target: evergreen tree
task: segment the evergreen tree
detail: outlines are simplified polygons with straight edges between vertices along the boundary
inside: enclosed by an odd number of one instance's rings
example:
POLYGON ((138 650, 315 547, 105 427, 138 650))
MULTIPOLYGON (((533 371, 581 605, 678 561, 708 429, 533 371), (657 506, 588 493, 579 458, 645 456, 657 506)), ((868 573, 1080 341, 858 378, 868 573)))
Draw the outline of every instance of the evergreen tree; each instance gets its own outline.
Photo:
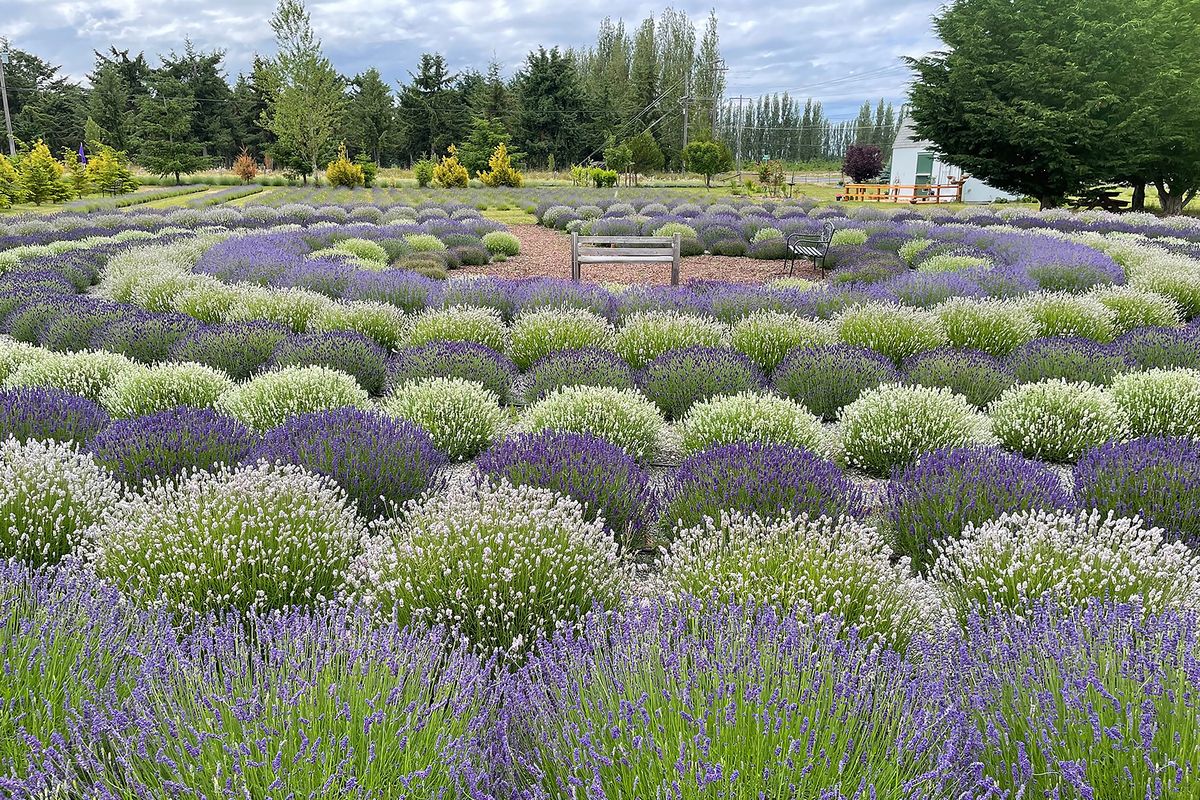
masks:
POLYGON ((575 163, 598 145, 598 141, 586 139, 581 135, 586 114, 580 85, 574 63, 556 48, 550 50, 540 49, 527 57, 526 64, 516 81, 519 104, 516 140, 535 163, 546 164, 551 155, 558 164, 575 163))
POLYGON ((507 156, 511 159, 519 160, 523 155, 507 151, 507 147, 511 140, 511 136, 499 121, 490 122, 486 119, 477 117, 472 122, 471 133, 457 149, 459 161, 466 167, 471 175, 477 175, 488 167, 489 160, 499 145, 505 145, 507 156))
POLYGON ((345 126, 351 146, 354 150, 365 153, 377 164, 381 163, 384 148, 395 127, 395 110, 391 89, 382 79, 377 69, 371 68, 351 79, 351 97, 346 109, 345 126))
POLYGON ((138 160, 147 171, 162 177, 173 175, 177 184, 181 183, 181 175, 199 171, 211 166, 211 160, 201 154, 201 146, 191 139, 197 105, 187 88, 177 79, 164 74, 155 80, 150 93, 140 99, 135 131, 135 140, 138 150, 138 160))
POLYGON ((426 53, 421 56, 416 73, 409 73, 412 82, 402 87, 399 97, 398 119, 403 134, 405 154, 410 161, 425 157, 433 157, 447 149, 449 145, 461 139, 468 123, 467 112, 462 95, 454 89, 455 76, 450 73, 444 57, 438 53, 426 53))
POLYGON ((202 156, 218 159, 225 165, 231 164, 240 147, 234 136, 235 128, 232 99, 233 94, 227 82, 223 66, 225 52, 218 50, 206 53, 196 50, 191 41, 186 41, 183 55, 172 53, 163 58, 163 64, 158 73, 178 81, 184 93, 191 98, 195 107, 187 137, 199 146, 202 156))
POLYGON ((40 138, 18 164, 18 172, 23 193, 26 198, 37 205, 47 202, 59 202, 68 198, 70 194, 69 187, 62 181, 63 167, 53 156, 45 143, 40 138))
POLYGON ((230 105, 232 138, 241 148, 245 148, 252 156, 264 157, 275 142, 274 134, 262 122, 269 115, 270 81, 266 79, 269 70, 262 58, 255 56, 251 75, 239 75, 231 95, 230 105))
POLYGON ((124 149, 129 145, 131 127, 127 109, 130 99, 129 89, 118 68, 112 65, 106 65, 99 68, 92 76, 92 89, 89 100, 88 115, 101 129, 105 141, 120 149, 124 149))

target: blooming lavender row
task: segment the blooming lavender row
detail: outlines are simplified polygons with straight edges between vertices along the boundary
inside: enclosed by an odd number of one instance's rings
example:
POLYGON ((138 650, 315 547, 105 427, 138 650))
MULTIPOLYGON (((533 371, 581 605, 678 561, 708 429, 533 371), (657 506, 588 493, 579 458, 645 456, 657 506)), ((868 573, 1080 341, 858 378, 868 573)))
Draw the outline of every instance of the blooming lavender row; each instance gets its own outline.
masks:
POLYGON ((131 610, 113 590, 75 572, 39 573, 10 564, 0 568, 5 651, 14 657, 0 695, 11 712, 1 791, 26 799, 52 792, 129 792, 136 796, 201 795, 235 776, 238 786, 256 796, 529 800, 638 796, 758 798, 788 793, 817 797, 996 798, 1022 796, 1187 798, 1195 793, 1200 730, 1193 710, 1200 681, 1195 662, 1200 623, 1194 612, 1147 613, 1141 605, 1088 601, 1068 610, 1047 602, 1022 613, 974 612, 962 628, 912 642, 904 653, 881 647, 838 619, 748 602, 661 601, 614 613, 596 611, 538 643, 522 667, 507 672, 454 641, 443 627, 403 629, 354 608, 260 614, 179 630, 165 615, 131 610))

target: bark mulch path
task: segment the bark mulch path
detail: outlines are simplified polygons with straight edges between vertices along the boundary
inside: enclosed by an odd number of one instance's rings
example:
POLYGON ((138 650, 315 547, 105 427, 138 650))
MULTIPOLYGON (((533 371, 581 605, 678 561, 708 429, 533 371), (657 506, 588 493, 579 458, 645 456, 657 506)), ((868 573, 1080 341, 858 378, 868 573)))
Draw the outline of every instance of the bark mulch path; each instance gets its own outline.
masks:
MULTIPOLYGON (((456 274, 475 275, 491 275, 507 278, 550 277, 570 278, 571 267, 570 237, 565 233, 537 225, 509 225, 508 230, 520 239, 521 253, 505 262, 456 270, 456 274)), ((696 279, 717 280, 737 282, 763 282, 788 275, 782 261, 761 260, 749 258, 706 255, 681 259, 681 282, 696 279)), ((588 282, 624 284, 669 284, 670 269, 668 264, 594 264, 585 266, 583 277, 588 282)), ((821 278, 807 262, 797 262, 794 276, 817 280, 821 278)))

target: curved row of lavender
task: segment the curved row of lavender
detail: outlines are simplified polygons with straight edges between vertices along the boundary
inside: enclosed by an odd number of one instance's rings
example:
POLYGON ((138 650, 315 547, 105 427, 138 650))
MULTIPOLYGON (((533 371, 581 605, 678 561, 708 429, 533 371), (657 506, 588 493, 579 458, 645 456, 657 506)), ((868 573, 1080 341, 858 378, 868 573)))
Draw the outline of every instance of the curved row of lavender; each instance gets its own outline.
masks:
POLYGON ((506 671, 451 639, 444 630, 373 624, 360 610, 301 610, 220 620, 181 630, 166 616, 129 607, 116 592, 68 569, 51 574, 0 564, 0 619, 5 623, 4 742, 0 757, 17 768, 0 781, 8 797, 212 797, 515 800, 720 797, 925 798, 1101 797, 1188 798, 1197 786, 1198 617, 1192 612, 1147 613, 1139 604, 1086 603, 1068 610, 1044 603, 1028 614, 973 614, 961 628, 894 652, 832 620, 753 604, 665 600, 618 613, 598 611, 538 644, 523 667, 506 671))

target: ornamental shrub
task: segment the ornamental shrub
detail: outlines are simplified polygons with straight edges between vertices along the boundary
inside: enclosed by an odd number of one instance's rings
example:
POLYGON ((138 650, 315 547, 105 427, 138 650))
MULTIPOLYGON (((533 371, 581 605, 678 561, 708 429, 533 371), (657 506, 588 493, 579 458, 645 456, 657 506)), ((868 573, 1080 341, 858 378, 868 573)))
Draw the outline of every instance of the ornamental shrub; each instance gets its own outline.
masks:
POLYGON ((634 387, 634 374, 622 358, 612 351, 598 348, 579 348, 555 351, 541 358, 532 365, 526 377, 525 390, 525 401, 533 403, 564 386, 603 386, 619 389, 630 389, 634 387))
POLYGON ((133 362, 121 355, 111 353, 86 351, 77 353, 54 354, 33 359, 20 365, 5 378, 2 388, 11 389, 40 387, 45 388, 56 388, 97 402, 105 390, 112 385, 122 373, 141 368, 133 362))
POLYGON ((474 306, 453 306, 443 309, 426 309, 413 320, 409 338, 410 344, 417 346, 433 341, 463 341, 474 342, 501 352, 505 350, 509 337, 509 333, 499 312, 494 309, 474 306))
POLYGON ((447 625, 479 651, 517 655, 563 624, 570 624, 594 607, 615 608, 619 601, 623 574, 618 546, 599 520, 587 520, 579 502, 533 486, 514 486, 502 480, 495 483, 454 482, 447 493, 433 495, 410 508, 403 519, 383 525, 355 565, 352 586, 364 601, 401 626, 447 625))
POLYGON ((1039 336, 1039 325, 1029 310, 1016 301, 1003 299, 989 300, 976 300, 965 298, 953 298, 934 309, 946 333, 949 345, 958 348, 979 350, 1001 359, 1023 344, 1039 336))
POLYGON ((173 346, 182 338, 200 326, 195 319, 182 314, 166 313, 150 315, 126 315, 100 326, 92 336, 91 345, 96 349, 120 354, 140 363, 147 364, 168 360, 173 346))
POLYGON ((377 263, 382 265, 388 263, 389 255, 383 246, 373 241, 354 237, 342 239, 334 243, 328 250, 348 254, 364 261, 377 263))
POLYGON ((845 310, 833 321, 838 337, 843 343, 855 346, 867 347, 886 356, 897 366, 905 359, 918 353, 933 349, 946 343, 946 335, 938 318, 931 313, 909 307, 872 304, 859 306, 845 310))
POLYGON ((1195 328, 1169 328, 1152 327, 1135 329, 1124 335, 1115 342, 1132 362, 1142 369, 1161 368, 1200 368, 1200 331, 1195 328))
POLYGON ((244 322, 261 320, 279 323, 296 333, 303 332, 314 317, 330 304, 329 298, 315 292, 294 288, 276 289, 244 290, 226 314, 226 320, 230 322, 244 322))
POLYGON ((469 172, 459 161, 456 154, 458 150, 454 145, 450 145, 446 156, 442 157, 433 169, 432 178, 441 188, 467 188, 469 181, 469 172))
POLYGON ((420 188, 428 187, 433 181, 436 168, 434 162, 428 159, 422 159, 414 163, 413 168, 414 176, 420 188))
POLYGON ((834 332, 827 323, 805 318, 797 314, 762 309, 750 313, 732 325, 731 340, 733 348, 749 358, 765 372, 771 372, 793 348, 832 344, 834 340, 834 332))
POLYGON ((892 553, 877 530, 852 519, 810 518, 805 516, 765 521, 757 517, 723 513, 717 521, 707 517, 699 526, 678 533, 663 557, 663 580, 675 593, 698 598, 715 598, 720 602, 755 602, 786 609, 799 608, 812 615, 831 615, 865 636, 875 637, 893 647, 904 647, 913 635, 937 627, 942 604, 933 589, 910 572, 906 558, 892 564, 892 553))
POLYGON ((441 253, 447 251, 447 246, 441 239, 431 234, 408 234, 404 238, 412 253, 441 253))
POLYGON ((1120 348, 1112 345, 1102 345, 1090 340, 1077 337, 1050 337, 1036 339, 1017 348, 1008 358, 1006 363, 1020 383, 1031 383, 1054 378, 1097 385, 1107 385, 1120 373, 1125 372, 1131 366, 1120 348))
POLYGON ((679 232, 681 239, 696 239, 698 235, 695 228, 685 223, 679 222, 669 222, 660 226, 653 231, 652 235, 658 237, 670 237, 679 232))
POLYGON ((260 432, 276 427, 293 415, 347 406, 362 407, 368 402, 368 395, 351 375, 321 366, 287 367, 264 373, 245 383, 234 386, 218 398, 215 407, 237 419, 251 429, 260 432))
POLYGON ((1023 299, 1022 303, 1030 312, 1038 326, 1038 335, 1045 337, 1057 336, 1070 337, 1081 337, 1104 343, 1111 342, 1117 333, 1117 313, 1093 297, 1079 296, 1063 293, 1036 293, 1023 299))
POLYGON ((1124 374, 1116 377, 1111 388, 1111 395, 1128 419, 1132 436, 1200 436, 1200 371, 1192 369, 1154 369, 1146 372, 1124 374))
POLYGON ((979 408, 985 407, 1016 382, 1013 373, 998 360, 981 351, 940 348, 910 357, 904 364, 905 382, 915 385, 946 388, 964 397, 973 405, 979 408))
POLYGON ((520 243, 516 236, 504 231, 491 231, 482 237, 483 244, 490 254, 511 257, 518 255, 520 251, 520 243))
POLYGON ((282 425, 267 432, 262 439, 245 457, 246 462, 261 460, 298 465, 314 473, 330 477, 343 489, 362 515, 371 518, 392 514, 433 486, 435 474, 446 458, 437 451, 429 434, 412 423, 353 408, 340 408, 291 417, 282 425))
POLYGON ((779 364, 773 374, 773 385, 780 394, 802 404, 819 417, 827 421, 836 419, 842 408, 855 400, 864 392, 886 383, 899 382, 900 376, 888 358, 872 350, 844 345, 822 345, 793 349, 779 364))
POLYGON ((502 479, 516 486, 529 485, 550 490, 578 501, 585 520, 599 520, 627 548, 644 545, 654 509, 654 496, 647 473, 624 450, 594 436, 572 432, 546 431, 536 434, 524 434, 505 440, 482 455, 475 464, 480 473, 494 480, 502 479))
POLYGON ((0 441, 0 559, 17 559, 36 567, 55 564, 78 550, 84 540, 87 528, 116 505, 120 497, 119 487, 109 474, 71 443, 33 440, 22 442, 11 438, 0 441))
POLYGON ((343 491, 330 480, 293 465, 259 464, 191 473, 177 482, 152 483, 103 522, 103 535, 97 536, 86 553, 97 576, 120 586, 136 600, 163 607, 183 617, 233 610, 271 611, 299 605, 317 605, 335 598, 343 589, 351 561, 357 554, 365 532, 343 491))
POLYGON ((981 268, 986 269, 992 267, 992 261, 986 257, 971 255, 960 255, 952 253, 939 253, 923 258, 918 257, 916 267, 919 271, 929 273, 961 272, 981 268))
POLYGON ((500 433, 507 419, 497 395, 478 383, 460 378, 433 377, 420 379, 402 384, 383 400, 383 410, 390 415, 410 421, 428 432, 438 450, 454 461, 466 460, 485 450, 500 433))
POLYGON ((52 388, 27 388, 11 390, 0 390, 0 440, 11 438, 23 443, 32 440, 70 442, 84 444, 109 424, 109 416, 99 405, 85 398, 52 388))
POLYGON ((945 388, 888 384, 867 391, 841 411, 839 433, 847 464, 874 476, 885 477, 894 469, 906 466, 925 453, 947 447, 960 446, 982 440, 986 435, 986 419, 973 408, 967 399, 945 388))
POLYGON ((277 345, 289 335, 288 328, 277 323, 259 321, 198 328, 183 336, 170 349, 171 360, 199 363, 224 371, 235 380, 247 379, 269 361, 277 345))
POLYGON ((973 609, 1001 608, 1028 615, 1043 598, 1064 609, 1077 609, 1087 598, 1100 598, 1119 603, 1137 599, 1142 608, 1153 613, 1177 606, 1194 606, 1200 596, 1200 559, 1184 543, 1166 543, 1158 529, 1146 528, 1140 520, 1105 517, 1099 512, 1035 511, 1005 516, 977 527, 969 525, 958 538, 946 539, 937 546, 929 578, 941 588, 962 617, 973 609))
POLYGON ((590 347, 607 348, 611 345, 614 331, 611 323, 594 312, 581 308, 544 308, 539 310, 524 311, 517 316, 508 335, 509 351, 514 362, 519 369, 526 370, 536 361, 554 351, 590 347))
POLYGON ((1128 419, 1111 395, 1102 389, 1088 384, 1053 379, 1033 384, 1017 385, 1005 392, 989 409, 993 433, 1005 447, 1030 457, 1055 462, 1072 462, 1084 452, 1109 440, 1123 438, 1128 432, 1128 419))
POLYGON ((355 187, 364 185, 365 181, 363 168, 349 159, 346 150, 344 141, 339 147, 337 158, 329 163, 326 168, 326 178, 331 186, 355 187))
POLYGON ((1118 335, 1124 334, 1137 328, 1148 327, 1177 327, 1183 323, 1183 315, 1178 305, 1169 297, 1130 286, 1110 286, 1090 292, 1091 296, 1116 314, 1115 328, 1118 335))
POLYGON ((253 444, 256 438, 246 427, 229 416, 209 408, 194 408, 182 406, 130 419, 117 420, 93 439, 89 446, 93 458, 129 487, 136 489, 147 481, 168 480, 194 470, 212 470, 215 466, 236 464, 253 444))
POLYGON ((383 393, 388 377, 388 357, 385 350, 366 336, 352 332, 331 332, 296 336, 283 339, 277 344, 272 357, 271 366, 276 369, 285 367, 322 366, 353 376, 361 387, 371 395, 378 396, 383 393))
POLYGON ((521 429, 529 433, 551 430, 591 434, 622 448, 638 461, 647 461, 657 453, 664 426, 663 417, 655 405, 635 390, 596 386, 565 386, 549 393, 526 411, 520 423, 521 429))
POLYGON ((218 397, 233 387, 234 383, 226 373, 208 366, 186 363, 169 363, 126 371, 117 377, 114 382, 101 393, 100 402, 114 418, 136 417, 179 406, 210 407, 216 403, 218 397))
POLYGON ((1123 442, 1108 442, 1082 455, 1074 470, 1074 494, 1079 507, 1128 518, 1140 517, 1147 525, 1163 529, 1169 539, 1181 539, 1193 545, 1200 540, 1200 445, 1193 439, 1178 437, 1145 437, 1123 442))
POLYGON ((407 342, 410 321, 403 311, 390 304, 371 301, 338 302, 322 310, 309 321, 308 333, 322 333, 336 331, 351 331, 365 335, 387 350, 396 350, 407 342))
POLYGON ((911 464, 894 472, 883 497, 882 504, 893 544, 898 553, 911 559, 916 568, 923 570, 930 565, 934 543, 958 537, 968 525, 980 525, 1007 513, 1068 508, 1073 504, 1057 475, 1036 463, 993 447, 969 446, 942 449, 925 454, 911 464))
POLYGON ((694 404, 716 396, 760 392, 766 382, 760 370, 745 356, 727 349, 693 346, 668 351, 650 362, 637 376, 637 384, 642 393, 659 407, 668 420, 680 419, 694 404))
POLYGON ((750 393, 742 393, 729 396, 719 396, 695 404, 683 419, 679 426, 684 454, 689 455, 717 446, 748 442, 788 445, 807 449, 819 454, 827 454, 830 448, 820 420, 801 405, 788 399, 750 393))
POLYGON ((692 345, 719 347, 727 344, 728 330, 718 322, 674 311, 643 311, 629 316, 617 332, 614 341, 614 349, 634 369, 641 369, 651 361, 669 350, 692 345))
POLYGON ((705 519, 720 520, 722 512, 756 515, 765 520, 823 516, 837 519, 862 516, 865 509, 862 495, 835 464, 806 449, 779 444, 748 442, 715 447, 686 458, 670 477, 661 503, 660 536, 668 542, 680 531, 702 525, 705 519))

